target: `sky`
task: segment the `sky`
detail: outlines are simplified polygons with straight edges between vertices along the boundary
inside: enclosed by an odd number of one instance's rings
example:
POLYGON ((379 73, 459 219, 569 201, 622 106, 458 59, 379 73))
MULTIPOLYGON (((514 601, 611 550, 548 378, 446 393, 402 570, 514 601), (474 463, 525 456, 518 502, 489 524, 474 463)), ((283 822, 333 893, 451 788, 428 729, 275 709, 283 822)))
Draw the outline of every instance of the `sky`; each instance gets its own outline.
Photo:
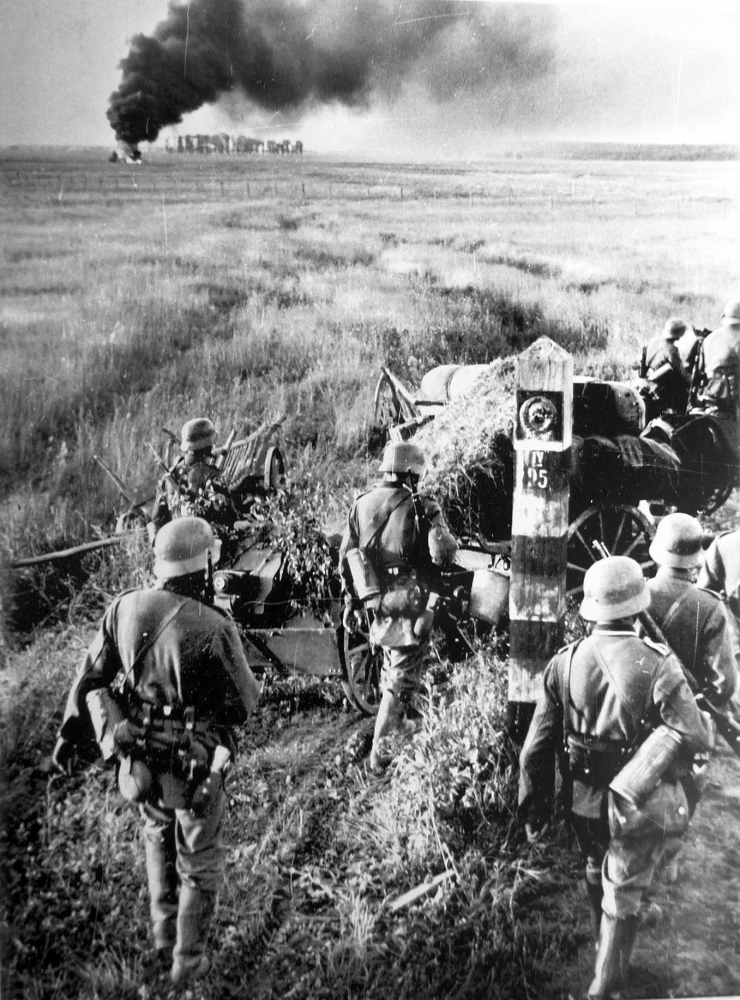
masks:
MULTIPOLYGON (((302 140, 307 149, 322 152, 415 151, 419 156, 466 157, 483 155, 497 144, 542 139, 656 142, 740 142, 740 0, 637 0, 633 3, 601 1, 581 4, 505 4, 501 22, 514 48, 519 30, 547 52, 546 66, 531 72, 507 51, 486 54, 480 35, 471 34, 461 20, 445 22, 442 29, 426 17, 436 33, 416 52, 399 51, 388 64, 369 81, 363 81, 362 100, 301 98, 291 107, 262 107, 233 89, 161 131, 158 142, 177 134, 220 131, 302 140)), ((168 16, 168 0, 0 0, 3 28, 0 39, 0 144, 115 145, 115 136, 106 115, 112 93, 122 84, 121 63, 135 34, 150 35, 168 16)), ((303 12, 300 26, 318 10, 336 15, 317 22, 319 33, 341 51, 343 16, 357 10, 356 0, 242 0, 250 10, 269 10, 266 4, 289 4, 303 12)), ((440 10, 439 3, 463 11, 475 6, 468 0, 406 0, 417 9, 440 10)), ((358 0, 363 4, 382 4, 389 0, 358 0)), ((238 0, 206 0, 228 6, 238 0)), ((377 39, 375 56, 384 49, 377 39)), ((478 0, 478 9, 493 6, 478 0)))

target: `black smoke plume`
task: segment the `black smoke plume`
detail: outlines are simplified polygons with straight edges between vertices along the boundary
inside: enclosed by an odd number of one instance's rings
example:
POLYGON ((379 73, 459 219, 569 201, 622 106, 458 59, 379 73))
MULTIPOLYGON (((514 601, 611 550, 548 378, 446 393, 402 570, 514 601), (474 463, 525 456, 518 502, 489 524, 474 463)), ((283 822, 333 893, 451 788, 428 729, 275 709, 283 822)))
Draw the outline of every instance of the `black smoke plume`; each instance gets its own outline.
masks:
POLYGON ((128 54, 119 65, 124 75, 106 113, 119 141, 133 148, 141 141, 153 141, 164 126, 179 123, 184 115, 230 91, 240 93, 256 107, 267 110, 308 110, 323 103, 336 102, 352 106, 368 105, 375 93, 393 98, 405 80, 419 80, 437 100, 451 99, 464 92, 503 83, 527 82, 548 72, 553 58, 552 37, 555 25, 552 8, 527 5, 468 3, 457 0, 215 0, 172 1, 167 17, 150 36, 135 35, 128 54))

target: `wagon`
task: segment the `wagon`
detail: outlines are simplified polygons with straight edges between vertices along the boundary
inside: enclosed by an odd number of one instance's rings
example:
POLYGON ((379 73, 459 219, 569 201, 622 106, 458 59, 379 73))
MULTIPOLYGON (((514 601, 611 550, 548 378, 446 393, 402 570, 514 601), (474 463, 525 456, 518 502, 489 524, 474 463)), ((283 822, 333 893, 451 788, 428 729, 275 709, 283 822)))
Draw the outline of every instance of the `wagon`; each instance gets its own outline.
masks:
MULTIPOLYGON (((280 432, 281 420, 263 423, 254 433, 243 439, 235 441, 233 431, 224 446, 216 449, 217 457, 216 461, 223 481, 228 488, 237 507, 241 507, 250 496, 264 495, 279 489, 285 481, 285 465, 280 445, 280 432)), ((147 523, 151 519, 158 483, 164 472, 174 466, 179 456, 179 437, 163 427, 167 440, 162 456, 150 445, 151 450, 160 468, 143 482, 131 488, 96 454, 93 459, 113 481, 128 504, 127 509, 117 518, 116 533, 147 523)))
MULTIPOLYGON (((573 601, 580 596, 585 572, 599 556, 595 548, 636 558, 649 576, 653 566, 648 551, 657 518, 672 509, 692 514, 710 514, 723 504, 737 484, 736 424, 693 407, 687 412, 665 411, 645 424, 645 406, 639 389, 631 384, 577 376, 573 382, 573 438, 574 472, 572 477, 568 539, 567 595, 573 601)), ((488 367, 484 365, 445 365, 433 370, 423 377, 418 393, 411 389, 388 369, 383 367, 376 387, 374 419, 379 436, 405 441, 437 415, 453 398, 464 394, 488 367)), ((474 540, 485 550, 499 556, 507 553, 510 524, 502 517, 474 540)), ((509 483, 501 507, 510 509, 513 496, 513 452, 504 478, 509 483)))

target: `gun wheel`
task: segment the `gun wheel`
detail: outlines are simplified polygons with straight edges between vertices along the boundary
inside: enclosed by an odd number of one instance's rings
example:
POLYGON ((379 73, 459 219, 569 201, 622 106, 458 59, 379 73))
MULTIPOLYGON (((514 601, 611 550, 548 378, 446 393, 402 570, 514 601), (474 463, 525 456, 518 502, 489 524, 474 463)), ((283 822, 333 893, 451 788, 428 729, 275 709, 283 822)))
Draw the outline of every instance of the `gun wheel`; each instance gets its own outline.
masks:
POLYGON ((593 543, 600 542, 610 554, 627 556, 637 561, 646 575, 651 576, 656 566, 647 552, 654 533, 654 527, 645 515, 637 508, 629 505, 599 504, 589 508, 576 518, 568 527, 567 568, 567 599, 579 601, 583 594, 583 580, 588 568, 602 558, 593 543))
POLYGON ((383 659, 382 650, 370 643, 369 636, 370 621, 367 612, 363 612, 365 622, 362 628, 352 634, 344 629, 342 647, 345 673, 341 683, 348 701, 357 709, 367 715, 377 715, 381 698, 380 679, 383 659))

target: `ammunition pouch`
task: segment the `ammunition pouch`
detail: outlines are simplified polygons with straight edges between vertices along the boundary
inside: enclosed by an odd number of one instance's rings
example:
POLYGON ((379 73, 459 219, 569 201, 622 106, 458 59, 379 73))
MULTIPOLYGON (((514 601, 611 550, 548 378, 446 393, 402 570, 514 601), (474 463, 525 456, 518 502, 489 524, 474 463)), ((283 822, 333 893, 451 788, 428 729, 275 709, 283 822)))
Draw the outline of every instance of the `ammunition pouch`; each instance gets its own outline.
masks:
POLYGON ((196 720, 194 710, 190 708, 168 708, 160 709, 144 704, 130 714, 145 729, 145 735, 142 740, 141 754, 151 769, 153 776, 153 799, 157 799, 168 808, 184 808, 189 806, 193 791, 208 776, 215 747, 220 743, 210 720, 196 720))
POLYGON ((594 789, 606 789, 615 777, 622 769, 631 755, 632 748, 626 744, 603 740, 574 733, 568 733, 566 750, 570 780, 578 781, 594 789))

